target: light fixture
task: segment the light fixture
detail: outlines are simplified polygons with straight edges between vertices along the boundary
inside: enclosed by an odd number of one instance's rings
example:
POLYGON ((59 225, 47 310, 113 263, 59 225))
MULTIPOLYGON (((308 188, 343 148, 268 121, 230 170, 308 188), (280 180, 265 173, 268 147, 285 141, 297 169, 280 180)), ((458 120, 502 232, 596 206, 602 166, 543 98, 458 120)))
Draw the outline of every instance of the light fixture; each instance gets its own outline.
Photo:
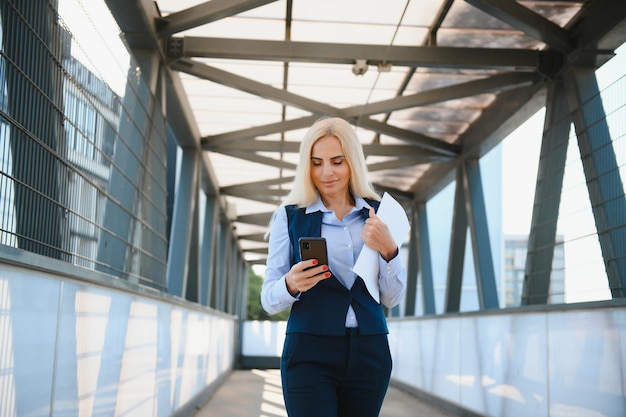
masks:
POLYGON ((367 72, 368 68, 367 60, 365 59, 356 59, 356 63, 353 65, 352 70, 353 74, 357 76, 363 75, 367 72))

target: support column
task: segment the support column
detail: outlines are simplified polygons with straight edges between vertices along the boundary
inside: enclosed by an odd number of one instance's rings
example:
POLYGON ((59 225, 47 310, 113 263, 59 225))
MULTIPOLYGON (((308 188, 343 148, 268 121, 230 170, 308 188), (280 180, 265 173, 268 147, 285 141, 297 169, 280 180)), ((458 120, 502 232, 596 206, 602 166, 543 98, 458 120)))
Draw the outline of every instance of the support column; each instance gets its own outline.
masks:
POLYGON ((200 304, 208 306, 211 299, 211 293, 215 277, 217 250, 216 245, 217 229, 220 213, 219 200, 214 196, 207 196, 204 214, 204 222, 203 233, 200 252, 200 304))
POLYGON ((136 228, 142 228, 138 221, 141 217, 142 205, 141 193, 147 174, 149 143, 152 135, 158 132, 165 134, 165 124, 162 116, 153 120, 155 114, 162 114, 162 106, 158 94, 162 93, 163 75, 158 52, 135 51, 133 56, 139 60, 136 65, 129 65, 126 87, 121 108, 119 121, 110 170, 109 180, 106 192, 107 196, 103 217, 103 223, 98 242, 98 262, 96 269, 119 277, 127 279, 130 272, 140 273, 133 270, 134 244, 141 236, 140 232, 135 233, 136 228), (154 125, 155 121, 162 124, 157 129, 154 125), (140 65, 141 73, 135 68, 140 65))
POLYGON ((237 314, 236 305, 236 300, 240 277, 239 272, 238 265, 240 258, 236 240, 233 236, 232 228, 229 228, 229 232, 231 233, 230 248, 229 247, 230 252, 227 277, 228 275, 228 282, 226 294, 226 312, 233 314, 237 314))
POLYGON ((218 256, 217 274, 216 275, 214 297, 214 307, 221 311, 225 311, 226 305, 226 293, 228 274, 228 269, 230 253, 230 241, 231 235, 230 226, 227 220, 222 220, 220 223, 219 233, 218 256))
POLYGON ((426 207, 426 203, 418 203, 416 206, 417 211, 418 231, 417 230, 418 254, 419 258, 418 261, 422 283, 422 289, 423 311, 424 315, 432 315, 436 314, 434 291, 432 272, 432 266, 430 248, 429 230, 426 207))
POLYGON ((197 188, 191 192, 195 192, 195 205, 191 208, 192 214, 192 222, 190 234, 190 246, 189 255, 187 259, 188 270, 187 273, 187 282, 185 294, 185 299, 192 302, 199 303, 200 301, 200 292, 202 289, 200 278, 200 244, 199 239, 200 233, 199 228, 200 224, 199 219, 199 210, 198 197, 199 189, 197 188))
POLYGON ((410 212, 410 221, 411 225, 410 234, 408 259, 407 276, 407 285, 405 299, 405 316, 415 316, 417 291, 417 284, 419 271, 418 258, 418 232, 417 207, 414 202, 410 212))
POLYGON ((574 68, 566 74, 569 102, 576 131, 580 153, 599 240, 609 284, 613 298, 621 298, 626 297, 626 229, 624 223, 626 208, 626 199, 624 193, 624 185, 621 178, 610 133, 606 121, 606 116, 593 68, 574 68))
POLYGON ((168 141, 165 117, 166 111, 166 91, 165 68, 161 65, 158 55, 151 52, 145 55, 146 62, 142 67, 149 65, 154 68, 155 74, 152 82, 154 94, 151 103, 151 114, 146 136, 144 140, 146 144, 142 159, 145 168, 141 171, 139 201, 136 211, 136 215, 139 219, 134 221, 135 234, 136 238, 132 243, 135 248, 141 248, 141 251, 134 251, 134 255, 139 258, 137 274, 142 277, 149 278, 149 282, 143 282, 153 286, 161 291, 166 291, 167 284, 166 279, 167 270, 168 238, 167 219, 162 210, 167 206, 167 185, 168 141))
POLYGON ((237 264, 237 286, 235 298, 234 314, 236 314, 240 319, 240 321, 245 320, 247 317, 248 272, 249 267, 247 266, 246 262, 243 258, 239 257, 237 264))
POLYGON ((198 183, 198 153, 194 150, 182 150, 182 156, 179 177, 177 181, 169 248, 167 271, 167 280, 168 292, 176 296, 183 297, 186 293, 189 252, 190 252, 194 209, 198 183))
POLYGON ((445 307, 444 311, 448 313, 460 311, 460 306, 463 276, 468 224, 467 217, 463 175, 463 170, 458 166, 456 174, 455 194, 449 256, 448 263, 445 307))
POLYGON ((481 175, 478 160, 469 160, 462 163, 466 205, 472 243, 480 309, 486 309, 499 308, 497 291, 490 240, 489 238, 487 216, 481 175))
POLYGON ((524 283, 521 305, 547 304, 549 296, 550 282, 556 239, 557 225, 566 159, 571 121, 567 107, 561 104, 567 100, 565 93, 564 83, 560 80, 556 80, 548 84, 547 104, 543 135, 541 147, 531 226, 529 235, 524 283))

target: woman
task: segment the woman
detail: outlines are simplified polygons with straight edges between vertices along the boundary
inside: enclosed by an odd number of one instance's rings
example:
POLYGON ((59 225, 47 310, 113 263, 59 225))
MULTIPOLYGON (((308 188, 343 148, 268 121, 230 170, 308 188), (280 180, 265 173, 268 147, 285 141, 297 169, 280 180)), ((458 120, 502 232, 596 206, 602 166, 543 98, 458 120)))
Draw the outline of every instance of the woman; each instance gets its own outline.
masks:
POLYGON ((380 301, 387 307, 396 306, 403 295, 406 280, 404 268, 398 255, 398 248, 387 227, 375 214, 380 198, 369 183, 363 150, 353 128, 344 119, 326 118, 317 121, 306 133, 300 147, 300 159, 296 172, 293 189, 283 204, 273 215, 269 237, 269 252, 261 295, 262 305, 268 313, 273 314, 291 308, 281 362, 282 387, 287 412, 290 417, 378 417, 389 382, 392 364, 387 337, 388 330, 382 308, 368 292, 363 280, 351 270, 364 244, 379 253, 379 275, 380 301), (301 261, 298 247, 299 237, 326 237, 329 265, 319 265, 316 259, 301 261))

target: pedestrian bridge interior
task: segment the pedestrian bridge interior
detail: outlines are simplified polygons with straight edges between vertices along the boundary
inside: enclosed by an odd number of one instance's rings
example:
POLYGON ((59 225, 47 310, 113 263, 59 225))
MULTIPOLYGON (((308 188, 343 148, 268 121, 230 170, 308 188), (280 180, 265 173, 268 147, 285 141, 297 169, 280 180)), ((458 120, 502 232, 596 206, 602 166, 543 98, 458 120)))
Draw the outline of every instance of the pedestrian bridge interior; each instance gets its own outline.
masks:
POLYGON ((401 305, 387 311, 393 360, 392 386, 467 416, 626 416, 626 94, 626 2, 619 0, 366 0, 50 0, 45 2, 1 1, 0 12, 0 416, 192 416, 236 370, 276 368, 286 322, 248 319, 252 281, 262 275, 267 252, 266 229, 271 215, 291 188, 303 131, 322 116, 340 116, 353 124, 363 145, 372 185, 402 203, 412 227, 400 252, 407 267, 407 290, 401 305))

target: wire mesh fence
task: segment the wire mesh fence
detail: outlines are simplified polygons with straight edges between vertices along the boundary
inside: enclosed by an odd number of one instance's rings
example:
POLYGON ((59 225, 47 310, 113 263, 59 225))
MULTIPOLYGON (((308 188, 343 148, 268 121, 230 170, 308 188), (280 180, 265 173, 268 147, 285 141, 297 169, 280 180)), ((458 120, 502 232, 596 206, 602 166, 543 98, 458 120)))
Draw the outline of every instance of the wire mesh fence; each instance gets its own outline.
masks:
MULTIPOLYGON (((115 86, 101 75, 92 57, 123 50, 124 45, 116 33, 100 33, 101 25, 93 26, 89 49, 77 39, 63 20, 56 2, 48 2, 46 7, 31 7, 25 2, 1 2, 2 46, 0 55, 0 243, 164 290, 167 252, 166 173, 166 128, 159 98, 146 83, 130 53, 116 58, 124 83, 115 86)), ((81 21, 81 15, 71 17, 81 21)))

